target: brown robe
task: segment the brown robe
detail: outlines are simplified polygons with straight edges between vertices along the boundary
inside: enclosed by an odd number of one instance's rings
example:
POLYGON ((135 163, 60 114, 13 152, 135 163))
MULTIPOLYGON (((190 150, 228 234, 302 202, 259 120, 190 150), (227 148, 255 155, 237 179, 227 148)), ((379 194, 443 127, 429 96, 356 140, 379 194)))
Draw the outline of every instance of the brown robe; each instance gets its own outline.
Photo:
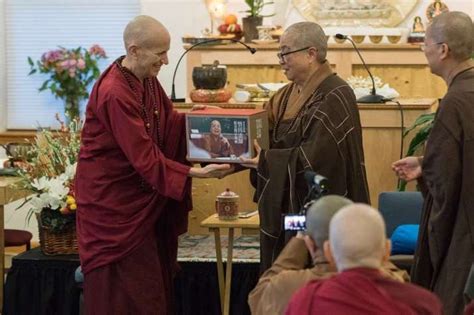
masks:
POLYGON ((422 178, 424 186, 424 206, 415 263, 412 272, 413 281, 437 293, 443 302, 446 315, 461 314, 463 309, 463 290, 471 265, 474 261, 474 74, 474 66, 457 73, 449 85, 448 92, 441 101, 434 125, 429 137, 422 167, 422 178))
POLYGON ((269 114, 270 138, 270 150, 262 150, 257 171, 256 190, 261 228, 260 238, 261 246, 261 271, 268 269, 280 252, 289 238, 282 229, 282 215, 288 213, 299 213, 308 190, 304 172, 310 170, 329 178, 329 193, 344 196, 354 201, 369 203, 369 195, 365 169, 360 120, 354 93, 347 83, 332 72, 330 65, 326 62, 309 78, 301 92, 298 94, 295 84, 291 83, 279 90, 265 106, 269 114))
POLYGON ((143 83, 128 70, 119 66, 120 59, 105 71, 95 85, 87 107, 85 124, 82 131, 82 140, 75 183, 77 205, 77 233, 81 263, 85 277, 84 283, 87 311, 104 314, 114 314, 116 309, 145 314, 151 309, 153 314, 172 314, 172 277, 177 265, 177 236, 187 230, 187 215, 191 208, 190 179, 187 175, 190 168, 186 161, 185 130, 184 115, 174 111, 170 101, 156 78, 146 78, 143 83), (103 289, 100 295, 93 290, 99 286, 103 289), (142 281, 145 276, 156 281, 142 281))
POLYGON ((208 134, 203 137, 204 142, 203 147, 211 156, 212 158, 225 157, 230 157, 233 152, 232 148, 227 138, 223 137, 222 135, 216 136, 212 134, 208 134))

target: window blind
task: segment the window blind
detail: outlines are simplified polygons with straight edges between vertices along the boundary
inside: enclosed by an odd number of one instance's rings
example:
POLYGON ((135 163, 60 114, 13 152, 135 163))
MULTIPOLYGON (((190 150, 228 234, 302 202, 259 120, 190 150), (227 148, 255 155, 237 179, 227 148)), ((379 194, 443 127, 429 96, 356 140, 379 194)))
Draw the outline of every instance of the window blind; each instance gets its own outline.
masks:
MULTIPOLYGON (((56 113, 64 114, 64 100, 56 99, 48 89, 40 93, 38 89, 49 75, 38 73, 28 76, 30 69, 27 59, 29 55, 34 61, 40 59, 43 53, 61 46, 67 48, 76 48, 80 46, 87 49, 94 44, 98 44, 104 48, 109 58, 100 61, 100 67, 102 71, 117 57, 124 54, 122 35, 123 29, 132 18, 140 13, 140 5, 139 0, 103 0, 99 1, 83 0, 7 0, 5 10, 6 22, 5 27, 6 31, 7 105, 7 129, 35 129, 39 127, 54 127, 58 126, 54 118, 56 113)), ((80 105, 83 113, 87 101, 80 105)))

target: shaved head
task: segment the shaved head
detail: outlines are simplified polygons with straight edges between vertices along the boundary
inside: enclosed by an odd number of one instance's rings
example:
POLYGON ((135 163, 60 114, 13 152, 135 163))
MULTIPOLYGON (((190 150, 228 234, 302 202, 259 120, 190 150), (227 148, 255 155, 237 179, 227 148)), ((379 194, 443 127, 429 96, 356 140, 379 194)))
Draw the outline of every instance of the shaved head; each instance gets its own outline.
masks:
POLYGON ((160 22, 153 18, 145 15, 141 15, 136 17, 130 22, 129 22, 124 31, 123 36, 125 48, 128 53, 131 46, 135 46, 139 47, 150 48, 156 45, 160 45, 162 43, 169 42, 170 36, 168 31, 160 22))
POLYGON ((322 249, 324 242, 328 240, 329 236, 329 224, 333 216, 342 208, 353 203, 351 200, 337 195, 329 195, 321 198, 311 205, 306 214, 306 232, 315 242, 317 247, 322 249))
POLYGON ((321 26, 313 22, 299 22, 292 25, 287 28, 282 36, 289 38, 295 47, 314 47, 318 50, 317 59, 318 63, 322 63, 326 60, 327 50, 327 41, 326 36, 321 26))
POLYGON ((451 55, 458 61, 463 61, 470 58, 474 48, 474 27, 471 18, 466 13, 453 11, 454 12, 446 12, 439 15, 434 18, 431 24, 428 28, 426 36, 430 38, 437 43, 445 43, 449 48, 451 55))
POLYGON ((360 267, 373 268, 380 268, 383 258, 386 253, 386 249, 387 243, 385 233, 385 224, 381 215, 376 209, 364 204, 354 204, 345 207, 335 214, 330 223, 329 236, 329 241, 333 258, 334 258, 338 271, 342 271, 347 269, 360 267))

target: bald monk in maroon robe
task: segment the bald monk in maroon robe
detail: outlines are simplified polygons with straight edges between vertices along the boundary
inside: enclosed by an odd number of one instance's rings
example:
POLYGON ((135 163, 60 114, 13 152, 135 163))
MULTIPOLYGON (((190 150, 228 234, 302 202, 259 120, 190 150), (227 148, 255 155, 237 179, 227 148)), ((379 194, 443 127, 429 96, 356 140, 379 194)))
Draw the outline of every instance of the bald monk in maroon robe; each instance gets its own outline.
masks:
POLYGON ((447 92, 441 101, 428 139, 424 156, 420 157, 408 157, 393 163, 392 167, 400 178, 409 181, 417 179, 424 197, 424 203, 412 276, 413 282, 433 291, 441 298, 444 306, 444 312, 449 315, 462 314, 465 303, 463 296, 464 287, 474 258, 474 102, 474 61, 470 58, 474 47, 474 28, 472 19, 464 12, 446 12, 435 17, 426 32, 424 52, 432 73, 442 78, 448 86, 447 92))
POLYGON ((167 53, 170 47, 170 35, 161 23, 150 17, 140 15, 128 24, 124 32, 126 55, 116 60, 102 75, 94 87, 87 108, 75 184, 77 204, 77 232, 82 269, 84 273, 85 314, 173 314, 172 277, 177 267, 177 236, 187 230, 187 216, 192 206, 190 190, 191 182, 190 177, 220 177, 219 173, 230 165, 209 165, 203 168, 192 168, 185 159, 184 115, 176 113, 156 77, 162 65, 168 64, 167 53))
POLYGON ((393 315, 428 314, 434 315, 442 313, 442 306, 437 296, 423 288, 411 284, 398 282, 383 276, 381 272, 382 262, 387 261, 390 254, 390 241, 385 238, 385 224, 379 212, 367 205, 361 204, 353 204, 345 207, 335 214, 331 220, 329 228, 329 240, 324 243, 324 254, 329 263, 336 266, 338 274, 329 279, 312 281, 296 293, 291 299, 285 314, 290 315, 323 314, 337 315, 342 314, 375 314, 393 315))

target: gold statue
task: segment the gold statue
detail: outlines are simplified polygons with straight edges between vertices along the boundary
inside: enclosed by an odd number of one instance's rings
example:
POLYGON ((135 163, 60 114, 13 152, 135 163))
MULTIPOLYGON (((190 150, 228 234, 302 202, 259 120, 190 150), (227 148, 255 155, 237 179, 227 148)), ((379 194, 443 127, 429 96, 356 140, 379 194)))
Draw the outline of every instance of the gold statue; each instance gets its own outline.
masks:
POLYGON ((416 16, 414 19, 412 30, 412 33, 423 33, 425 32, 424 27, 422 20, 420 16, 416 16))

